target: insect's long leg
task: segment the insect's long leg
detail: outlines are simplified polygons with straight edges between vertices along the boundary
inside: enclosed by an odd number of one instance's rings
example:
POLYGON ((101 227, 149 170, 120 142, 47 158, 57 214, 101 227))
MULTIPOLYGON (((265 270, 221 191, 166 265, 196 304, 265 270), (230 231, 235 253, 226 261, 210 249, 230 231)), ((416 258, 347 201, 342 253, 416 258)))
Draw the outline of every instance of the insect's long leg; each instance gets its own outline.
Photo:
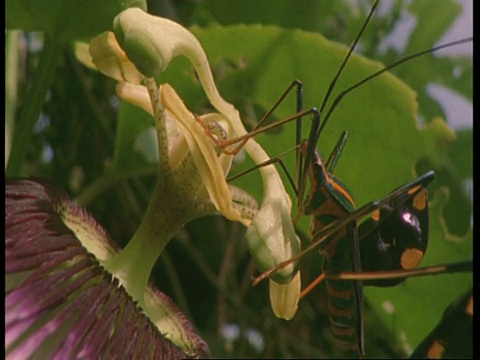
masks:
POLYGON ((320 275, 307 286, 302 290, 299 296, 300 300, 301 299, 307 295, 309 293, 319 284, 326 279, 326 275, 323 271, 320 275))
POLYGON ((313 141, 313 136, 320 125, 321 118, 320 120, 321 113, 315 113, 312 122, 309 137, 307 141, 307 147, 305 153, 298 156, 297 170, 298 192, 297 204, 299 209, 303 209, 303 201, 305 193, 307 178, 307 172, 308 168, 311 163, 313 154, 315 153, 316 146, 316 142, 313 141))
MULTIPOLYGON (((235 155, 241 150, 250 137, 254 136, 257 134, 282 125, 283 124, 291 121, 297 119, 297 124, 301 123, 301 117, 316 111, 315 109, 310 109, 303 112, 303 83, 298 80, 294 80, 284 91, 270 109, 260 120, 255 126, 253 130, 247 134, 233 139, 220 141, 219 145, 223 148, 236 143, 240 142, 236 148, 228 152, 235 155), (295 115, 270 125, 261 127, 295 87, 296 90, 297 105, 301 101, 301 106, 297 106, 297 110, 295 115)), ((297 131, 297 140, 299 136, 297 131)))
MULTIPOLYGON (((300 96, 303 100, 303 84, 302 82, 298 80, 294 80, 281 95, 279 98, 270 109, 255 126, 253 130, 255 131, 255 130, 259 129, 272 114, 278 107, 283 101, 293 88, 296 88, 297 100, 300 96)), ((297 112, 297 113, 304 109, 302 106, 297 112)))
MULTIPOLYGON (((283 125, 292 121, 303 117, 304 116, 312 114, 315 116, 319 113, 315 108, 310 108, 278 121, 272 124, 253 130, 246 134, 235 138, 230 139, 217 142, 220 147, 224 148, 228 146, 233 145, 239 142, 245 142, 252 137, 263 132, 270 130, 283 125)), ((226 152, 234 155, 240 151, 242 146, 238 145, 234 150, 226 152)))
POLYGON ((262 163, 258 164, 235 175, 231 177, 227 178, 227 182, 231 182, 241 177, 262 167, 272 164, 278 164, 282 169, 287 177, 290 184, 296 195, 298 195, 298 190, 295 182, 283 161, 282 157, 288 153, 297 150, 298 154, 298 146, 295 146, 290 149, 281 153, 275 157, 268 160, 262 163))
MULTIPOLYGON (((302 127, 302 119, 301 117, 296 120, 296 130, 295 143, 298 148, 296 155, 296 171, 295 169, 297 189, 296 193, 297 201, 297 206, 300 205, 301 197, 303 197, 303 189, 300 189, 300 175, 302 172, 303 156, 302 152, 299 147, 301 142, 303 138, 302 127), (299 193, 302 191, 302 194, 299 193)), ((304 97, 303 86, 302 86, 297 93, 296 102, 296 112, 298 113, 302 111, 304 102, 303 101, 304 97)), ((313 123, 315 123, 315 118, 320 116, 318 114, 314 114, 313 123)))
POLYGON ((348 138, 348 131, 343 131, 343 132, 337 143, 331 153, 329 157, 325 163, 326 170, 330 173, 333 173, 334 170, 342 152, 348 138))
POLYGON ((380 272, 376 271, 372 272, 343 272, 335 274, 330 274, 326 275, 326 278, 334 280, 366 280, 393 279, 411 277, 429 275, 435 275, 445 273, 472 272, 473 266, 473 260, 468 260, 459 262, 444 264, 429 266, 414 269, 404 270, 405 269, 384 271, 380 272))

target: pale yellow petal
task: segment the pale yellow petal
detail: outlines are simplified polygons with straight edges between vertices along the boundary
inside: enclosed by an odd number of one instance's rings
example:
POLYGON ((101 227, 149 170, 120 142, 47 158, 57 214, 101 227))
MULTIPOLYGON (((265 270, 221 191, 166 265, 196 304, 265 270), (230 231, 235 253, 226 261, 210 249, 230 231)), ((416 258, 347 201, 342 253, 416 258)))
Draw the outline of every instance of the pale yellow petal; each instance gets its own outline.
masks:
POLYGON ((129 82, 131 83, 138 84, 143 80, 143 75, 138 71, 136 67, 128 58, 124 50, 119 45, 113 33, 111 32, 105 32, 91 39, 89 50, 92 60, 98 70, 106 75, 119 81, 129 82))
POLYGON ((293 318, 298 308, 299 296, 301 288, 301 283, 300 272, 297 272, 292 281, 286 284, 280 284, 270 279, 269 282, 269 292, 272 309, 275 315, 279 318, 289 320, 293 318))
POLYGON ((116 88, 116 93, 121 99, 133 104, 141 108, 153 116, 153 110, 151 102, 148 91, 146 87, 142 85, 138 85, 125 82, 118 82, 116 88))
POLYGON ((229 219, 235 221, 244 221, 237 209, 234 208, 232 201, 232 196, 226 182, 223 168, 216 153, 212 142, 210 138, 206 136, 204 129, 197 121, 192 113, 187 109, 182 101, 175 92, 171 86, 165 84, 160 87, 160 94, 161 100, 166 109, 175 119, 184 135, 192 156, 203 180, 212 202, 223 215, 229 219))

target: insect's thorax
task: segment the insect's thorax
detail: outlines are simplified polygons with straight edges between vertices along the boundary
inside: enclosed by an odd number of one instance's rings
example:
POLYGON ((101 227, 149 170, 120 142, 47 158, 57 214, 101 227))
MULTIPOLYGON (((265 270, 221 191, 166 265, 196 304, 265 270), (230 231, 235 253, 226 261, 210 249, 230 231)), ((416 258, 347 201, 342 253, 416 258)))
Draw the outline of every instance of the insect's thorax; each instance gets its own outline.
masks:
MULTIPOLYGON (((310 185, 307 196, 304 202, 305 215, 312 215, 311 222, 311 233, 314 234, 319 232, 326 226, 337 220, 342 218, 355 210, 353 198, 349 191, 343 183, 327 171, 323 160, 319 154, 315 152, 307 171, 308 180, 310 185)), ((327 255, 332 255, 337 253, 340 240, 347 236, 349 230, 349 226, 343 228, 331 236, 319 246, 319 251, 327 255)))

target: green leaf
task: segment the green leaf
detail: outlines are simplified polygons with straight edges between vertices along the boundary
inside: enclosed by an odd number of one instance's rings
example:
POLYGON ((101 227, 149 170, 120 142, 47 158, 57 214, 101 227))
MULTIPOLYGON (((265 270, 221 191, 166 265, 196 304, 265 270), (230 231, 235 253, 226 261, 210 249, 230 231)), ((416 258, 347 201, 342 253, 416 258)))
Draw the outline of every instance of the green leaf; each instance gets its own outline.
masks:
POLYGON ((129 7, 139 7, 146 10, 146 0, 120 0, 108 1, 76 0, 71 1, 53 0, 7 0, 5 12, 6 14, 6 25, 7 29, 22 29, 26 31, 44 31, 53 39, 61 43, 78 39, 87 39, 102 32, 113 28, 113 18, 121 11, 129 7))
POLYGON ((455 142, 447 144, 445 148, 445 151, 449 157, 455 164, 457 168, 462 179, 466 179, 471 178, 473 171, 473 131, 470 129, 463 129, 456 132, 457 138, 455 142))

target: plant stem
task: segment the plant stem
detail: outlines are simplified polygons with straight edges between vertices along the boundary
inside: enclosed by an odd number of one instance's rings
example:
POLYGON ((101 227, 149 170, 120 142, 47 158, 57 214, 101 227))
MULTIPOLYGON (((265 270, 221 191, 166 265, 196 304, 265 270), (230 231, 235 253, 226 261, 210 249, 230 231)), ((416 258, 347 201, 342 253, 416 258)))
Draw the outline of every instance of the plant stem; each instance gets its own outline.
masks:
POLYGON ((42 109, 49 87, 53 80, 56 67, 63 49, 63 44, 60 44, 45 36, 44 45, 31 87, 24 98, 25 100, 22 106, 18 120, 16 123, 10 158, 7 168, 6 175, 8 177, 21 176, 22 167, 33 132, 34 127, 42 109))
POLYGON ((15 112, 17 102, 18 68, 19 40, 22 32, 18 30, 9 30, 6 35, 6 39, 5 78, 5 154, 5 164, 7 164, 11 147, 11 137, 13 136, 15 112))
POLYGON ((183 190, 171 182, 163 183, 158 180, 149 205, 139 227, 125 248, 104 266, 121 280, 130 295, 142 306, 144 292, 154 265, 163 250, 175 233, 194 217, 194 198, 185 196, 183 190))

